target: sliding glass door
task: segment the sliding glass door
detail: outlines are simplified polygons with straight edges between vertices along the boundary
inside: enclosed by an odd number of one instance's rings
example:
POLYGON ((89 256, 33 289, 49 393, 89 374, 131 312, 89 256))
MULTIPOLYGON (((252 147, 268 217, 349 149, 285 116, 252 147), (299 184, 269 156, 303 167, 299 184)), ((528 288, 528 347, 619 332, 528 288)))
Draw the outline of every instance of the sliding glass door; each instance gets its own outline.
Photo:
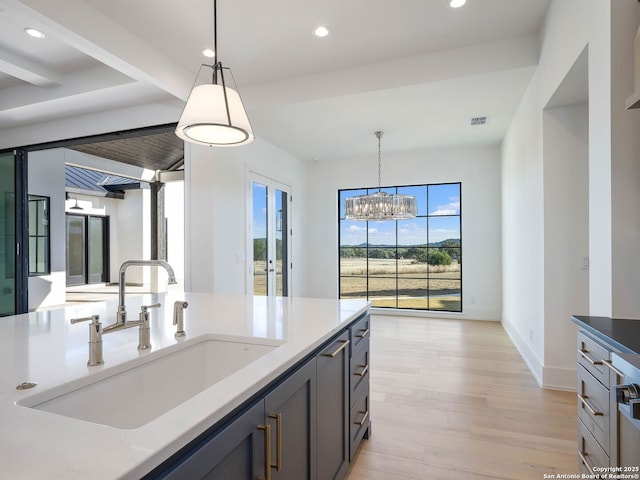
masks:
POLYGON ((259 295, 288 296, 290 291, 291 268, 290 255, 290 188, 285 185, 252 173, 250 180, 251 206, 249 228, 248 258, 253 260, 250 265, 249 294, 259 295))
POLYGON ((67 250, 66 254, 67 272, 67 286, 100 283, 108 281, 108 217, 67 214, 66 220, 67 250))
POLYGON ((9 154, 0 154, 0 316, 16 314, 16 246, 15 215, 15 162, 14 153, 9 154))

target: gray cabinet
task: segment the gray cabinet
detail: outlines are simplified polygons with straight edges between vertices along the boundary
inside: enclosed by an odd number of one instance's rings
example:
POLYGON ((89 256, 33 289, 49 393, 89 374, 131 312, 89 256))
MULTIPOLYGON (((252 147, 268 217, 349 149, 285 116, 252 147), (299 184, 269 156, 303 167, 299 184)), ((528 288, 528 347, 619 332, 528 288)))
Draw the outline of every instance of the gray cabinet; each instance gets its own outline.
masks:
POLYGON ((265 422, 271 425, 271 478, 275 480, 316 480, 316 360, 312 359, 283 382, 265 397, 265 422))
POLYGON ((265 476, 265 455, 266 449, 264 422, 264 402, 260 401, 233 420, 222 429, 200 440, 185 451, 181 452, 181 458, 169 466, 148 478, 160 478, 173 480, 222 479, 256 479, 265 476))
POLYGON ((195 480, 199 479, 248 480, 266 479, 281 480, 336 480, 344 477, 349 462, 360 442, 370 432, 369 409, 369 316, 365 315, 347 328, 267 387, 251 401, 239 407, 233 417, 218 424, 147 475, 143 479, 195 480))
POLYGON ((351 460, 355 454, 359 445, 363 438, 368 438, 371 432, 370 410, 369 406, 370 398, 369 380, 370 364, 370 316, 367 314, 350 327, 349 332, 351 343, 350 368, 350 396, 349 431, 350 438, 349 445, 349 459, 351 460))
POLYGON ((317 476, 319 480, 331 480, 341 478, 346 471, 349 460, 348 426, 349 404, 349 332, 345 331, 318 354, 316 361, 318 398, 317 399, 317 476))
POLYGON ((610 361, 611 352, 605 345, 583 332, 578 332, 578 367, 578 452, 580 473, 594 475, 594 467, 610 467, 610 433, 611 410, 610 405, 611 370, 605 364, 610 361))

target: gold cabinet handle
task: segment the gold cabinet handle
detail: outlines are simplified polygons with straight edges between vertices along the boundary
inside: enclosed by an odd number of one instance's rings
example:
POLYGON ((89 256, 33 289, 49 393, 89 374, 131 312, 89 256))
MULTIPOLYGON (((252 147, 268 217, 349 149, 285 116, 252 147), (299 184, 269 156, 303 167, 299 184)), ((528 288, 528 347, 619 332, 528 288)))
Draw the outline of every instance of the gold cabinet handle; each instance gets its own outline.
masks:
POLYGON ((590 464, 586 458, 587 454, 586 454, 580 450, 577 451, 578 455, 581 461, 587 468, 591 476, 592 475, 595 479, 596 477, 593 467, 590 464))
POLYGON ((369 365, 361 365, 363 368, 361 372, 353 374, 356 376, 363 377, 364 377, 368 371, 369 367, 369 365))
POLYGON ((367 411, 363 412, 359 412, 364 414, 363 417, 360 422, 354 422, 354 424, 361 426, 365 424, 369 416, 369 412, 367 411))
POLYGON ((578 349, 578 353, 591 364, 594 365, 602 365, 603 363, 602 361, 593 359, 593 358, 584 351, 580 349, 579 351, 578 349))
POLYGON ((364 330, 361 330, 361 333, 357 335, 357 337, 362 338, 366 337, 369 334, 370 330, 370 329, 368 328, 364 330))
POLYGON ((602 363, 606 366, 612 371, 619 377, 622 378, 624 377, 624 373, 622 372, 614 366, 613 366, 611 361, 606 360, 602 360, 602 363))
POLYGON ((271 480, 271 425, 267 423, 263 425, 259 425, 257 429, 264 430, 265 434, 265 480, 271 480))
POLYGON ((269 463, 271 467, 276 469, 276 471, 280 471, 282 467, 282 415, 283 414, 279 413, 274 415, 269 415, 269 418, 276 419, 276 464, 271 466, 269 458, 269 463))
POLYGON ((329 354, 323 354, 323 356, 331 358, 337 357, 336 356, 349 345, 350 341, 348 340, 343 340, 341 346, 336 349, 333 353, 329 354))
POLYGON ((578 398, 581 402, 584 407, 594 416, 604 416, 603 412, 599 412, 594 409, 587 401, 586 398, 579 394, 578 393, 578 398))

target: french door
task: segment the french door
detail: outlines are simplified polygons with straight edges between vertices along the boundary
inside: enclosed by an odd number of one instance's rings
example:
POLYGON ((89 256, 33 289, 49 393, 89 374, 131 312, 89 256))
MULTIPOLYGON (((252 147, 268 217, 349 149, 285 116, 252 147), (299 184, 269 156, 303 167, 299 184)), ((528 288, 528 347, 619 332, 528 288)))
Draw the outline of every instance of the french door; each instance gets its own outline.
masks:
POLYGON ((248 293, 254 295, 289 296, 291 285, 291 270, 290 249, 291 241, 290 212, 291 200, 290 187, 281 183, 250 172, 249 179, 250 211, 248 215, 248 243, 247 248, 249 263, 248 276, 248 293))
POLYGON ((66 219, 66 262, 67 286, 100 283, 108 282, 108 217, 84 215, 67 214, 66 219))

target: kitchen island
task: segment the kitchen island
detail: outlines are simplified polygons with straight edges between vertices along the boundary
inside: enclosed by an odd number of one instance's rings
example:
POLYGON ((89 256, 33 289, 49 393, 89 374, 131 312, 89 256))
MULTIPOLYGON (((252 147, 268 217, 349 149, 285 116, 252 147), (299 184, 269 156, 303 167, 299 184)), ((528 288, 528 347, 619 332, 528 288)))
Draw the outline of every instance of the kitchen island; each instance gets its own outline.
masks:
MULTIPOLYGON (((87 323, 71 324, 70 319, 97 315, 105 326, 115 320, 116 302, 91 303, 54 310, 0 318, 0 361, 2 365, 0 396, 0 459, 5 477, 13 479, 98 479, 141 478, 218 424, 223 422, 276 381, 366 314, 369 306, 366 301, 292 298, 277 298, 186 293, 147 295, 127 298, 128 317, 135 320, 142 306, 160 302, 162 307, 151 310, 151 349, 138 351, 138 327, 103 335, 104 365, 87 367, 89 333, 87 323), (154 358, 201 338, 268 347, 266 353, 179 404, 140 425, 115 427, 34 408, 43 399, 53 398, 71 389, 75 390, 154 358), (185 339, 175 339, 176 327, 172 325, 173 305, 175 301, 187 301, 189 306, 185 313, 185 339), (36 387, 24 390, 15 389, 25 382, 37 383, 36 387)), ((193 373, 186 368, 181 371, 167 371, 167 376, 188 376, 193 373)))

